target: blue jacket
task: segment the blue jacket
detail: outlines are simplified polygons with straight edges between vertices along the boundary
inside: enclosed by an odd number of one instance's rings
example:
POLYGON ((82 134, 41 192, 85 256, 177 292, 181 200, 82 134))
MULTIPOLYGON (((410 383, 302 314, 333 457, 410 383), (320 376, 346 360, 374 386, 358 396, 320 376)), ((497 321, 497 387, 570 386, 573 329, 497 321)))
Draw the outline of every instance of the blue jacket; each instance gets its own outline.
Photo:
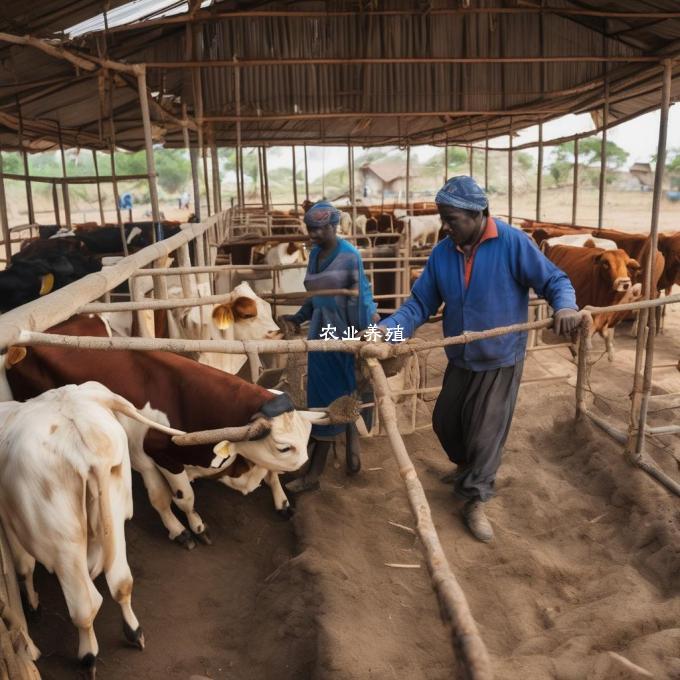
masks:
MULTIPOLYGON (((409 337, 444 303, 443 331, 445 337, 456 336, 466 331, 477 331, 526 322, 528 317, 529 288, 533 288, 539 296, 546 298, 555 311, 565 308, 577 309, 574 290, 566 274, 549 261, 526 234, 495 218, 499 236, 481 242, 475 255, 469 286, 466 290, 464 278, 464 256, 448 237, 434 248, 421 275, 413 287, 411 297, 392 315, 380 323, 386 327, 402 326, 404 337, 409 337)), ((518 332, 465 344, 446 347, 447 356, 456 366, 476 371, 484 371, 513 365, 522 360, 525 355, 527 332, 518 332)))

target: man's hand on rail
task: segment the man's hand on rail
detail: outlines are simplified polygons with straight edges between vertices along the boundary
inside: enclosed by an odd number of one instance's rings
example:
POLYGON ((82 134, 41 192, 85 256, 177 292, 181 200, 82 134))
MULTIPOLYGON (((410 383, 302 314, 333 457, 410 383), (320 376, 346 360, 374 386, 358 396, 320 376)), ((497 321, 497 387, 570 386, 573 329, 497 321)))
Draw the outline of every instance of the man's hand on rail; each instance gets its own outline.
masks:
POLYGON ((293 321, 294 315, 282 315, 276 318, 277 324, 283 333, 286 338, 300 334, 300 325, 293 321))
POLYGON ((582 313, 573 309, 565 308, 555 312, 553 330, 556 335, 563 335, 569 337, 577 329, 580 324, 582 316, 582 313))

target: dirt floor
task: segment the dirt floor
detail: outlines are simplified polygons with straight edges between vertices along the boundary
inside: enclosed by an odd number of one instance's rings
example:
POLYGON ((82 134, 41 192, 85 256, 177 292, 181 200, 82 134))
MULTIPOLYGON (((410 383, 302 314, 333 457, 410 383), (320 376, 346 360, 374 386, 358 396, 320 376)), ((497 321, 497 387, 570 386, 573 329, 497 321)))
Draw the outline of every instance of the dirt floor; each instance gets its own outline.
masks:
MULTIPOLYGON (((245 497, 211 482, 197 483, 197 507, 210 526, 215 545, 187 552, 169 542, 139 483, 135 484, 135 517, 128 525, 128 556, 135 579, 133 605, 147 635, 144 653, 124 646, 119 612, 100 581, 96 581, 105 601, 95 623, 101 651, 99 678, 189 679, 195 676, 227 680, 436 680, 460 677, 415 535, 390 523, 414 527, 404 490, 385 437, 364 440, 363 473, 350 479, 339 464, 329 464, 320 491, 299 498, 293 522, 275 516, 267 489, 245 497), (418 568, 391 568, 386 563, 414 565, 418 568)), ((431 503, 434 520, 453 570, 460 581, 493 660, 496 677, 503 680, 607 680, 638 677, 680 679, 680 508, 678 500, 625 460, 621 447, 588 422, 574 422, 574 367, 565 348, 530 353, 524 377, 570 376, 552 383, 527 383, 522 389, 498 482, 498 496, 488 506, 497 537, 491 545, 479 544, 467 534, 458 515, 459 504, 439 477, 451 468, 429 428, 404 438, 431 503), (647 670, 650 675, 623 674, 625 659, 647 670)), ((44 611, 30 629, 43 654, 38 667, 46 680, 74 677, 77 638, 55 579, 41 570, 36 580, 44 611)), ((601 357, 592 370, 591 386, 596 410, 614 421, 626 417, 634 345, 626 326, 619 329, 615 363, 601 357)), ((680 308, 669 313, 665 334, 659 337, 656 364, 676 363, 680 355, 680 308)), ((678 435, 649 439, 649 451, 660 467, 680 480, 678 435)), ((652 424, 677 423, 678 398, 662 397, 652 402, 652 424)), ((657 370, 655 393, 680 391, 680 375, 673 367, 657 370)), ((430 384, 435 384, 445 363, 440 352, 429 361, 430 384)), ((594 339, 594 360, 605 349, 601 340, 594 339)), ((439 329, 426 327, 424 335, 437 335, 439 329)))

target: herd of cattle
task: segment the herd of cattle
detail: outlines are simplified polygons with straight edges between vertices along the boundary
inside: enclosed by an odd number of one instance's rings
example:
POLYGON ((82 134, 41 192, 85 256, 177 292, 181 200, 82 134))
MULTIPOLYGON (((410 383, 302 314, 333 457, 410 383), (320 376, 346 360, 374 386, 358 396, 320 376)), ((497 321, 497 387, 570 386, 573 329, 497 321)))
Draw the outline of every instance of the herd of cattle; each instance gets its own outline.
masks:
MULTIPOLYGON (((290 505, 278 476, 298 469, 305 463, 311 423, 325 417, 325 413, 300 411, 286 394, 267 389, 237 376, 247 361, 246 355, 204 354, 191 358, 167 352, 107 351, 105 362, 98 351, 56 346, 11 347, 0 356, 0 510, 30 610, 39 606, 31 578, 36 559, 56 574, 64 592, 71 618, 80 633, 78 655, 85 670, 93 677, 98 648, 92 625, 102 600, 91 580, 104 571, 112 597, 121 605, 126 640, 142 648, 145 639, 131 605, 132 579, 125 552, 124 521, 132 515, 130 467, 140 472, 149 497, 171 539, 188 548, 211 541, 206 525, 197 511, 191 481, 199 477, 211 478, 246 495, 264 483, 270 486, 276 511, 289 516, 290 505), (222 429, 221 437, 210 444, 188 444, 172 438, 180 433, 222 429), (173 503, 185 514, 188 528, 171 512, 173 503)), ((650 243, 648 237, 609 230, 588 230, 527 221, 522 226, 548 257, 567 273, 575 286, 579 306, 606 306, 640 297, 650 243)), ((4 312, 101 268, 101 254, 118 254, 123 246, 119 228, 90 230, 28 242, 0 277, 0 298, 4 312)), ((163 313, 165 336, 195 339, 277 339, 283 337, 268 305, 257 293, 271 287, 271 279, 236 280, 216 278, 214 292, 230 292, 228 299, 217 305, 176 309, 163 313)), ((133 334, 133 313, 113 312, 99 315, 78 315, 48 330, 55 334, 104 337, 133 334)), ((680 233, 660 235, 652 273, 654 292, 666 291, 680 281, 680 233)), ((249 265, 258 259, 270 264, 303 263, 307 253, 302 241, 274 244, 259 251, 225 248, 222 255, 249 265)), ((623 314, 598 315, 594 331, 601 333, 611 354, 613 330, 623 314)), ((131 251, 145 245, 145 226, 130 225, 125 234, 131 251)), ((301 290, 303 269, 293 269, 281 287, 301 290)), ((210 285, 198 275, 191 285, 194 298, 211 294, 210 285)), ((440 226, 437 215, 409 217, 412 238, 416 217, 436 223, 435 240, 440 226)), ((183 288, 170 286, 169 296, 182 297, 183 288)), ((402 216, 394 210, 392 227, 402 216)), ((179 226, 166 225, 166 236, 179 226)))

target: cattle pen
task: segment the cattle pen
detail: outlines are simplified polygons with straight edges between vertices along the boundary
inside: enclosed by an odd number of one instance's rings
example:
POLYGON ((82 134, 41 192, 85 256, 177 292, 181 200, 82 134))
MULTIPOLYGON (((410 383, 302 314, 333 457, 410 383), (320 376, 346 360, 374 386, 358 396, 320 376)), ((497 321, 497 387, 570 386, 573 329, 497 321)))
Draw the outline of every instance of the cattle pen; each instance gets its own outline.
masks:
MULTIPOLYGON (((0 222, 5 266, 10 267, 24 240, 40 234, 31 185, 49 185, 56 227, 72 229, 71 191, 76 184, 96 186, 98 224, 106 225, 103 187, 112 191, 123 259, 0 317, 0 354, 19 346, 52 346, 100 350, 169 351, 192 357, 203 352, 246 356, 248 377, 254 384, 265 376, 263 357, 300 362, 310 351, 353 353, 369 377, 376 419, 367 434, 373 442, 387 441, 405 490, 415 530, 398 521, 390 524, 417 538, 454 660, 436 676, 476 680, 523 675, 521 663, 499 667, 498 631, 489 629, 489 645, 478 596, 469 597, 465 555, 449 552, 425 477, 429 469, 410 450, 420 433, 431 431, 428 410, 419 423, 419 409, 441 386, 428 384, 430 352, 519 331, 528 332, 533 357, 567 345, 543 345, 540 333, 553 325, 544 301, 532 300, 527 323, 440 339, 429 336, 402 344, 309 340, 212 340, 157 337, 145 318, 146 312, 198 308, 202 322, 210 318, 210 307, 229 300, 231 294, 218 291, 218 276, 226 277, 228 291, 246 270, 253 281, 267 279, 259 295, 276 309, 302 302, 308 293, 283 289, 281 275, 306 269, 307 262, 270 264, 234 261, 233 247, 307 243, 300 226, 300 198, 311 199, 307 152, 311 146, 347 146, 349 241, 360 247, 372 286, 388 283, 375 297, 382 315, 392 313, 410 293, 412 271, 425 263, 431 248, 414 248, 409 218, 434 211, 434 205, 417 207, 411 186, 411 149, 427 143, 444 149, 443 178, 448 176, 450 148, 465 149, 472 174, 488 186, 490 153, 507 156, 507 217, 512 223, 514 155, 527 148, 537 149, 535 220, 546 217, 542 191, 545 149, 573 141, 571 226, 579 222, 579 141, 601 133, 596 230, 606 225, 607 131, 648 111, 660 110, 649 239, 642 299, 626 304, 586 309, 582 312, 573 389, 574 428, 590 422, 622 448, 633 475, 643 470, 675 503, 680 483, 648 455, 649 438, 677 440, 680 424, 650 425, 653 409, 677 412, 676 393, 655 385, 657 373, 676 363, 654 364, 659 339, 657 311, 678 304, 680 294, 655 295, 651 264, 658 245, 670 107, 679 95, 680 13, 673 2, 609 2, 604 10, 596 3, 561 0, 508 3, 499 0, 442 2, 330 3, 183 2, 179 12, 110 24, 123 0, 80 3, 77 8, 58 0, 30 10, 12 2, 0 21, 0 45, 8 65, 0 78, 0 151, 19 151, 24 172, 4 172, 0 152, 0 222), (355 154, 358 147, 397 145, 405 154, 404 229, 360 231, 356 220, 363 208, 356 189, 355 154), (592 325, 597 316, 630 311, 639 314, 632 358, 632 384, 622 423, 614 424, 593 384, 592 325), (189 152, 194 222, 180 224, 176 234, 164 239, 155 158, 157 143, 189 152), (47 330, 75 314, 133 312, 140 337, 82 337, 56 334, 47 330), (147 181, 152 244, 128 253, 128 234, 120 201, 120 184, 134 179, 147 181), (269 186, 268 149, 291 147, 291 202, 275 206, 269 186), (586 112, 594 116, 594 131, 544 140, 544 127, 557 116, 586 112), (30 174, 29 153, 58 149, 63 169, 61 178, 30 174), (5 182, 24 185, 27 222, 10 225, 5 182), (67 177, 66 149, 90 149, 96 175, 67 177), (116 172, 116 149, 145 150, 146 172, 121 174, 116 172), (260 198, 248 203, 244 149, 257 149, 260 198), (225 199, 219 151, 233 149, 234 198, 225 199), (390 388, 386 366, 412 360, 412 380, 390 388), (517 145, 512 138, 519 130, 537 125, 538 141, 517 145), (66 38, 64 30, 87 19, 94 23, 82 34, 66 38), (100 174, 96 162, 106 156, 111 174, 100 174), (299 149, 303 148, 303 178, 298 178, 299 149), (506 146, 489 142, 507 135, 506 146)), ((0 650, 17 661, 0 668, 10 680, 38 676, 30 664, 31 644, 19 605, 0 525, 0 565, 9 585, 0 589, 0 650)), ((568 673, 543 666, 530 677, 614 677, 615 661, 603 671, 601 665, 568 673)), ((350 679, 369 676, 328 665, 303 677, 350 679)), ((571 374, 553 371, 526 379, 523 385, 565 384, 571 374)), ((664 564, 672 572, 678 532, 667 528, 664 564)), ((665 658, 658 663, 670 679, 680 666, 665 658)), ((384 563, 393 570, 418 568, 411 560, 384 563)), ((375 678, 405 677, 388 664, 375 678)), ((251 677, 213 668, 214 678, 251 677)), ((398 221, 383 204, 373 214, 398 221)), ((556 614, 540 611, 548 630, 556 614)), ((178 671, 196 678, 200 664, 178 671)), ((354 295, 351 290, 326 290, 325 295, 354 295)), ((439 329, 441 316, 430 318, 430 328, 439 329)), ((624 669, 633 674, 642 670, 631 662, 624 669)), ((626 649, 620 640, 603 649, 626 649)), ((265 578, 276 579, 280 565, 265 578)))

